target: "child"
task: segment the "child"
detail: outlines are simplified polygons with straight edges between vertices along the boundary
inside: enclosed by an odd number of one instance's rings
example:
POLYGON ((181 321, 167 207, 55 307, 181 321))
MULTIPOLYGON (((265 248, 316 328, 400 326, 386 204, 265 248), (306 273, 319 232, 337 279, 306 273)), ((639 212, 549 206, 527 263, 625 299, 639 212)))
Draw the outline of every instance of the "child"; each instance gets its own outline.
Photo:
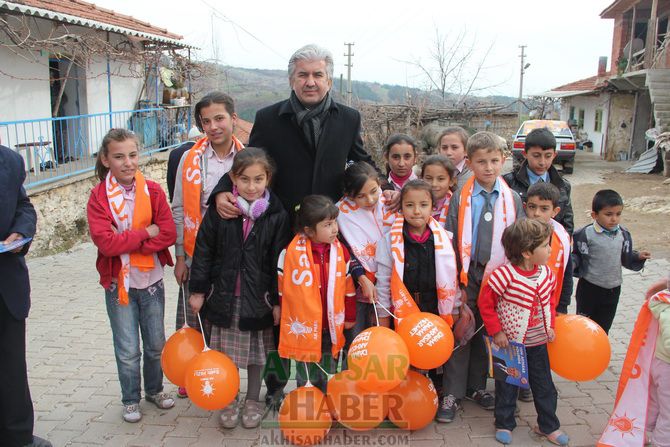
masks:
POLYGON ((555 185, 559 190, 560 194, 558 207, 561 209, 555 218, 571 236, 574 230, 573 213, 570 196, 571 186, 567 180, 563 179, 552 163, 556 155, 556 140, 552 132, 546 128, 540 128, 530 131, 525 139, 523 156, 525 160, 515 172, 506 173, 503 177, 509 186, 519 194, 524 202, 526 201, 528 188, 539 181, 555 185))
POLYGON ((553 219, 560 211, 559 201, 560 191, 551 183, 538 182, 529 188, 527 194, 527 200, 524 206, 528 218, 540 220, 551 225, 554 231, 551 240, 552 253, 548 265, 557 279, 557 287, 552 299, 556 312, 560 314, 566 314, 570 301, 573 285, 572 279, 571 244, 571 237, 559 222, 553 219))
POLYGON ((409 180, 417 179, 418 178, 413 171, 417 158, 416 142, 411 136, 399 133, 391 135, 383 149, 383 158, 386 160, 389 172, 388 181, 396 191, 400 191, 405 183, 409 180))
MULTIPOLYGON (((244 146, 232 133, 237 119, 232 98, 221 92, 212 92, 203 97, 195 106, 194 112, 196 125, 207 135, 197 141, 194 146, 183 155, 179 163, 175 178, 175 191, 172 203, 172 209, 177 232, 177 240, 175 246, 176 263, 174 273, 177 282, 184 296, 189 296, 188 284, 189 272, 197 233, 206 211, 209 196, 221 177, 230 170, 235 156, 244 146)), ((200 330, 197 318, 188 307, 184 316, 183 300, 177 299, 176 330, 183 326, 185 320, 193 329, 200 330)), ((186 390, 180 386, 177 396, 186 397, 186 390)))
POLYGON ((576 290, 577 313, 588 317, 600 325, 608 333, 614 319, 620 295, 622 280, 622 267, 639 272, 644 266, 645 261, 651 257, 648 251, 634 252, 631 234, 619 224, 623 208, 623 200, 617 192, 609 189, 598 191, 593 198, 591 216, 595 222, 582 228, 575 233, 572 255, 574 277, 580 277, 576 290))
MULTIPOLYGON (((505 254, 500 241, 503 230, 517 219, 524 217, 523 205, 518 194, 511 190, 500 176, 505 157, 500 137, 490 132, 478 132, 469 138, 467 145, 467 164, 474 174, 452 198, 447 216, 446 229, 452 233, 460 271, 460 282, 467 295, 467 308, 463 306, 460 320, 467 321, 463 316, 473 316, 477 329, 482 324, 477 305, 477 301, 481 285, 493 270, 506 262, 505 254)), ((495 398, 485 390, 488 365, 485 345, 482 337, 478 335, 468 342, 462 341, 460 349, 454 353, 445 366, 443 390, 444 396, 440 403, 437 420, 441 422, 452 421, 463 397, 474 401, 483 408, 493 410, 495 398)))
POLYGON ((597 445, 604 447, 620 445, 623 434, 627 439, 626 445, 665 447, 670 446, 670 292, 670 276, 661 279, 650 286, 645 295, 646 299, 641 308, 635 323, 619 380, 617 396, 611 417, 597 445), (629 430, 630 425, 621 424, 624 422, 645 421, 645 430, 642 430, 642 422, 632 426, 637 430, 629 430))
MULTIPOLYGON (((550 240, 553 230, 550 225, 539 220, 521 219, 505 229, 502 236, 502 243, 509 262, 493 271, 483 287, 477 302, 487 331, 497 346, 506 348, 510 341, 524 344, 526 349, 529 382, 534 398, 538 426, 534 428, 535 433, 558 445, 568 445, 569 437, 559 429, 560 423, 556 415, 557 401, 557 392, 553 383, 549 362, 547 343, 555 340, 554 325, 555 314, 552 302, 552 295, 556 286, 556 278, 547 266, 551 251, 550 240)), ((507 383, 503 380, 495 380, 495 436, 497 441, 506 445, 512 442, 512 431, 516 427, 515 414, 518 387, 507 383)))
MULTIPOLYGON (((296 215, 296 235, 279 257, 277 265, 281 312, 279 347, 279 356, 297 360, 297 386, 304 386, 308 379, 308 363, 317 362, 329 373, 334 373, 340 352, 345 343, 344 330, 354 326, 356 319, 355 287, 349 271, 349 252, 338 239, 338 209, 328 197, 317 195, 309 195, 304 198, 296 215)), ((317 367, 309 367, 309 382, 326 392, 327 378, 317 367)))
POLYGON ((450 201, 457 182, 457 177, 456 170, 450 160, 446 157, 442 155, 431 155, 424 162, 421 169, 421 178, 431 185, 435 202, 432 215, 441 225, 445 224, 450 201))
MULTIPOLYGON (((400 319, 414 310, 432 313, 440 316, 452 325, 460 302, 460 293, 456 263, 456 257, 447 232, 431 215, 433 210, 433 195, 431 185, 422 180, 412 180, 407 182, 401 191, 401 208, 389 234, 378 244, 377 259, 378 266, 377 275, 378 302, 388 309, 393 305, 395 313, 400 319), (414 300, 409 302, 402 297, 412 296, 414 300)), ((438 369, 429 370, 429 375, 434 382, 438 380, 438 369)), ((436 383, 436 388, 440 390, 442 383, 436 383)), ((385 311, 380 308, 379 313, 386 315, 385 311)))
MULTIPOLYGON (((210 347, 228 355, 239 368, 248 369, 247 393, 242 414, 242 425, 246 428, 255 428, 260 424, 265 407, 259 400, 262 369, 268 354, 274 347, 272 327, 279 322, 279 314, 273 315, 273 306, 279 306, 275 270, 279 254, 289 240, 290 230, 288 215, 278 198, 268 188, 274 169, 263 149, 247 148, 235 157, 230 175, 242 215, 235 219, 222 219, 217 212, 208 212, 198 232, 189 283, 191 308, 196 315, 202 308, 204 317, 212 324, 210 347)), ((239 418, 239 406, 236 400, 222 411, 220 418, 223 428, 235 428, 239 418)))
MULTIPOLYGON (((340 232, 347 244, 348 248, 365 270, 365 274, 358 278, 359 288, 357 289, 356 324, 347 334, 347 347, 360 332, 376 323, 373 304, 376 300, 376 290, 374 285, 377 268, 375 255, 378 243, 390 229, 396 213, 388 211, 381 197, 381 188, 377 171, 366 162, 356 162, 349 166, 344 172, 344 197, 336 204, 339 210, 337 221, 340 232)), ((380 318, 380 324, 386 327, 390 326, 389 316, 380 318)))
POLYGON ((162 409, 172 408, 174 401, 163 389, 163 375, 161 365, 161 354, 165 341, 163 317, 164 305, 163 265, 174 265, 168 248, 176 241, 176 229, 164 193, 158 184, 145 178, 138 169, 139 143, 134 133, 124 129, 112 129, 104 136, 96 163, 96 174, 100 182, 92 191, 86 208, 92 242, 98 247, 96 265, 105 294, 107 311, 112 329, 114 348, 122 394, 123 418, 126 422, 137 422, 143 417, 139 407, 140 397, 140 351, 139 334, 141 333, 144 350, 144 373, 145 399, 162 409))
POLYGON ((461 127, 454 126, 446 128, 440 135, 438 139, 438 153, 447 157, 452 163, 456 170, 457 187, 459 190, 472 175, 472 173, 466 161, 467 154, 466 148, 469 137, 467 132, 461 127))

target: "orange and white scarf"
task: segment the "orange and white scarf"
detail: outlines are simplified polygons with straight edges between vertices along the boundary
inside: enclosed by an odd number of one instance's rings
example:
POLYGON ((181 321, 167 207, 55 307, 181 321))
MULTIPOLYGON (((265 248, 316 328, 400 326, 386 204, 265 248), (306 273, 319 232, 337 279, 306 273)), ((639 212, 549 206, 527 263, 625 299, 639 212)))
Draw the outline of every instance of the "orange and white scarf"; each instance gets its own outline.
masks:
POLYGON ((620 376, 613 412, 603 433, 597 445, 599 447, 642 447, 644 443, 649 395, 650 373, 651 364, 654 357, 656 342, 658 334, 658 322, 652 315, 648 306, 649 302, 657 300, 670 304, 670 291, 666 289, 657 293, 642 305, 635 324, 620 376))
MULTIPOLYGON (((500 195, 494 204, 492 241, 490 258, 485 268, 482 286, 493 270, 507 262, 501 240, 504 229, 516 220, 516 209, 512 191, 503 179, 498 177, 500 195)), ((471 259, 472 239, 472 195, 474 187, 475 176, 469 178, 460 190, 460 195, 458 217, 458 243, 461 261, 460 283, 465 287, 468 282, 468 272, 471 259)))
POLYGON ((442 205, 439 210, 435 209, 433 213, 433 217, 437 220, 440 225, 445 226, 450 202, 450 201, 453 194, 450 190, 445 197, 442 205))
POLYGON ((318 362, 321 358, 322 312, 326 311, 332 345, 332 354, 336 358, 344 345, 345 297, 348 288, 354 294, 353 283, 347 284, 351 279, 347 274, 347 269, 342 246, 338 240, 331 244, 328 271, 328 281, 326 295, 327 309, 323 310, 319 284, 319 271, 313 260, 310 238, 299 232, 285 250, 283 268, 280 266, 278 279, 280 291, 282 295, 279 345, 278 349, 281 357, 307 362, 318 362))
MULTIPOLYGON (((451 325, 453 324, 452 311, 456 300, 460 295, 456 262, 456 256, 451 242, 447 232, 432 216, 428 224, 433 236, 435 253, 436 286, 438 301, 438 311, 441 317, 451 325)), ((404 236, 403 231, 404 217, 399 214, 392 225, 390 234, 391 246, 391 252, 393 259, 393 267, 391 275, 391 297, 396 316, 401 319, 420 310, 403 282, 405 257, 404 252, 404 236)))
POLYGON ((373 274, 377 272, 376 252, 377 244, 389 230, 395 218, 396 213, 387 209, 382 196, 372 210, 359 207, 351 198, 345 197, 340 200, 337 205, 340 212, 337 219, 338 226, 340 231, 349 245, 351 251, 368 273, 373 274))
MULTIPOLYGON (((106 177, 106 193, 110 209, 119 233, 129 230, 141 230, 152 224, 152 210, 148 188, 144 177, 138 169, 135 175, 135 196, 132 221, 130 223, 128 205, 123 196, 123 188, 109 171, 106 177)), ((153 254, 142 254, 138 252, 120 254, 121 268, 118 275, 118 296, 120 305, 129 305, 129 282, 130 266, 135 267, 142 271, 150 271, 155 267, 153 254)))
MULTIPOLYGON (((202 158, 209 144, 208 138, 204 137, 197 141, 193 147, 187 151, 183 164, 182 179, 184 222, 184 250, 189 257, 192 257, 194 252, 196 235, 202 220, 201 203, 202 185, 203 181, 202 164, 202 158)), ((233 135, 232 140, 235 147, 234 151, 239 151, 244 148, 243 144, 233 135)))
POLYGON ((571 240, 569 235, 562 225, 553 219, 550 222, 553 228, 553 236, 551 239, 551 254, 548 262, 548 266, 552 271, 556 278, 556 287, 553 294, 552 301, 554 308, 558 305, 562 290, 562 286, 566 267, 568 264, 571 252, 571 240))

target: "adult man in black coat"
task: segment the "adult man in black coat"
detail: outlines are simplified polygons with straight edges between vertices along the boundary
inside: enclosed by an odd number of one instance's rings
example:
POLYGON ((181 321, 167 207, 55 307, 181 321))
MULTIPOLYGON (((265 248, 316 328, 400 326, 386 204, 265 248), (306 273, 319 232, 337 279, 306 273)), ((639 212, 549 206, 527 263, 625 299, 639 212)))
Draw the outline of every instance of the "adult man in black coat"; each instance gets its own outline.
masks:
MULTIPOLYGON (((307 45, 296 51, 291 58, 288 66, 289 82, 292 90, 289 98, 258 111, 250 135, 249 146, 264 148, 278 166, 273 181, 273 190, 293 217, 296 205, 308 194, 320 194, 328 196, 335 202, 342 196, 341 178, 347 161, 366 161, 374 166, 374 162, 363 146, 360 113, 354 109, 335 102, 330 95, 333 73, 333 60, 331 52, 316 45, 307 45)), ((230 189, 228 176, 224 176, 211 195, 216 198, 217 209, 224 218, 239 215, 230 194, 216 194, 230 189)), ((390 193, 385 193, 397 201, 398 196, 390 193)))
MULTIPOLYGON (((0 354, 3 364, 0 370, 0 444, 11 447, 26 446, 50 447, 51 443, 43 439, 33 436, 34 416, 31 398, 27 378, 25 332, 25 323, 30 307, 30 286, 28 272, 24 257, 29 248, 29 243, 10 251, 0 253, 0 334, 0 354)), ((6 244, 27 237, 33 237, 36 230, 36 213, 23 187, 25 176, 25 169, 22 157, 7 147, 0 145, 0 217, 0 240, 6 244)))

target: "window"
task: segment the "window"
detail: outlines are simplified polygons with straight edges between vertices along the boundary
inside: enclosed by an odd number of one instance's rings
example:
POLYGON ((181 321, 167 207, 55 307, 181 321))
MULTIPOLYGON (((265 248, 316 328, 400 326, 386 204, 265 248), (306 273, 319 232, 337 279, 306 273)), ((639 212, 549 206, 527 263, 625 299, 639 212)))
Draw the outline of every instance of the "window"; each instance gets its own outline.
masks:
POLYGON ((575 108, 574 106, 570 106, 569 111, 569 120, 574 120, 575 118, 575 108))
POLYGON ((579 109, 578 116, 578 120, 577 125, 579 129, 583 129, 584 127, 585 114, 585 110, 583 109, 579 109))
POLYGON ((602 132, 603 109, 596 109, 595 113, 594 130, 596 132, 602 132))

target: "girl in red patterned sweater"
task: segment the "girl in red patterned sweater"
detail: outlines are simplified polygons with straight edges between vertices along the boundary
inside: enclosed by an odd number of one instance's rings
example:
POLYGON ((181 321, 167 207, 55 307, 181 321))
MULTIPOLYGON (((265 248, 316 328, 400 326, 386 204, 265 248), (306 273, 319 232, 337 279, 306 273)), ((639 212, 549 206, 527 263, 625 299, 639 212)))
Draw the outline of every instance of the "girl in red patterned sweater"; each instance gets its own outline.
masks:
MULTIPOLYGON (((503 231, 502 244, 509 262, 493 271, 484 285, 478 300, 478 306, 488 334, 492 336, 494 343, 500 347, 505 347, 512 341, 525 344, 530 384, 538 417, 534 432, 557 445, 568 445, 569 437, 560 430, 560 423, 556 415, 557 401, 557 392, 552 380, 546 343, 553 341, 555 336, 553 328, 555 315, 552 297, 556 284, 555 276, 546 265, 551 252, 550 243, 553 227, 543 222, 521 218, 503 231)), ((496 399, 494 412, 496 432, 496 440, 505 445, 512 443, 512 430, 516 427, 515 410, 519 388, 502 380, 495 380, 496 399)))

